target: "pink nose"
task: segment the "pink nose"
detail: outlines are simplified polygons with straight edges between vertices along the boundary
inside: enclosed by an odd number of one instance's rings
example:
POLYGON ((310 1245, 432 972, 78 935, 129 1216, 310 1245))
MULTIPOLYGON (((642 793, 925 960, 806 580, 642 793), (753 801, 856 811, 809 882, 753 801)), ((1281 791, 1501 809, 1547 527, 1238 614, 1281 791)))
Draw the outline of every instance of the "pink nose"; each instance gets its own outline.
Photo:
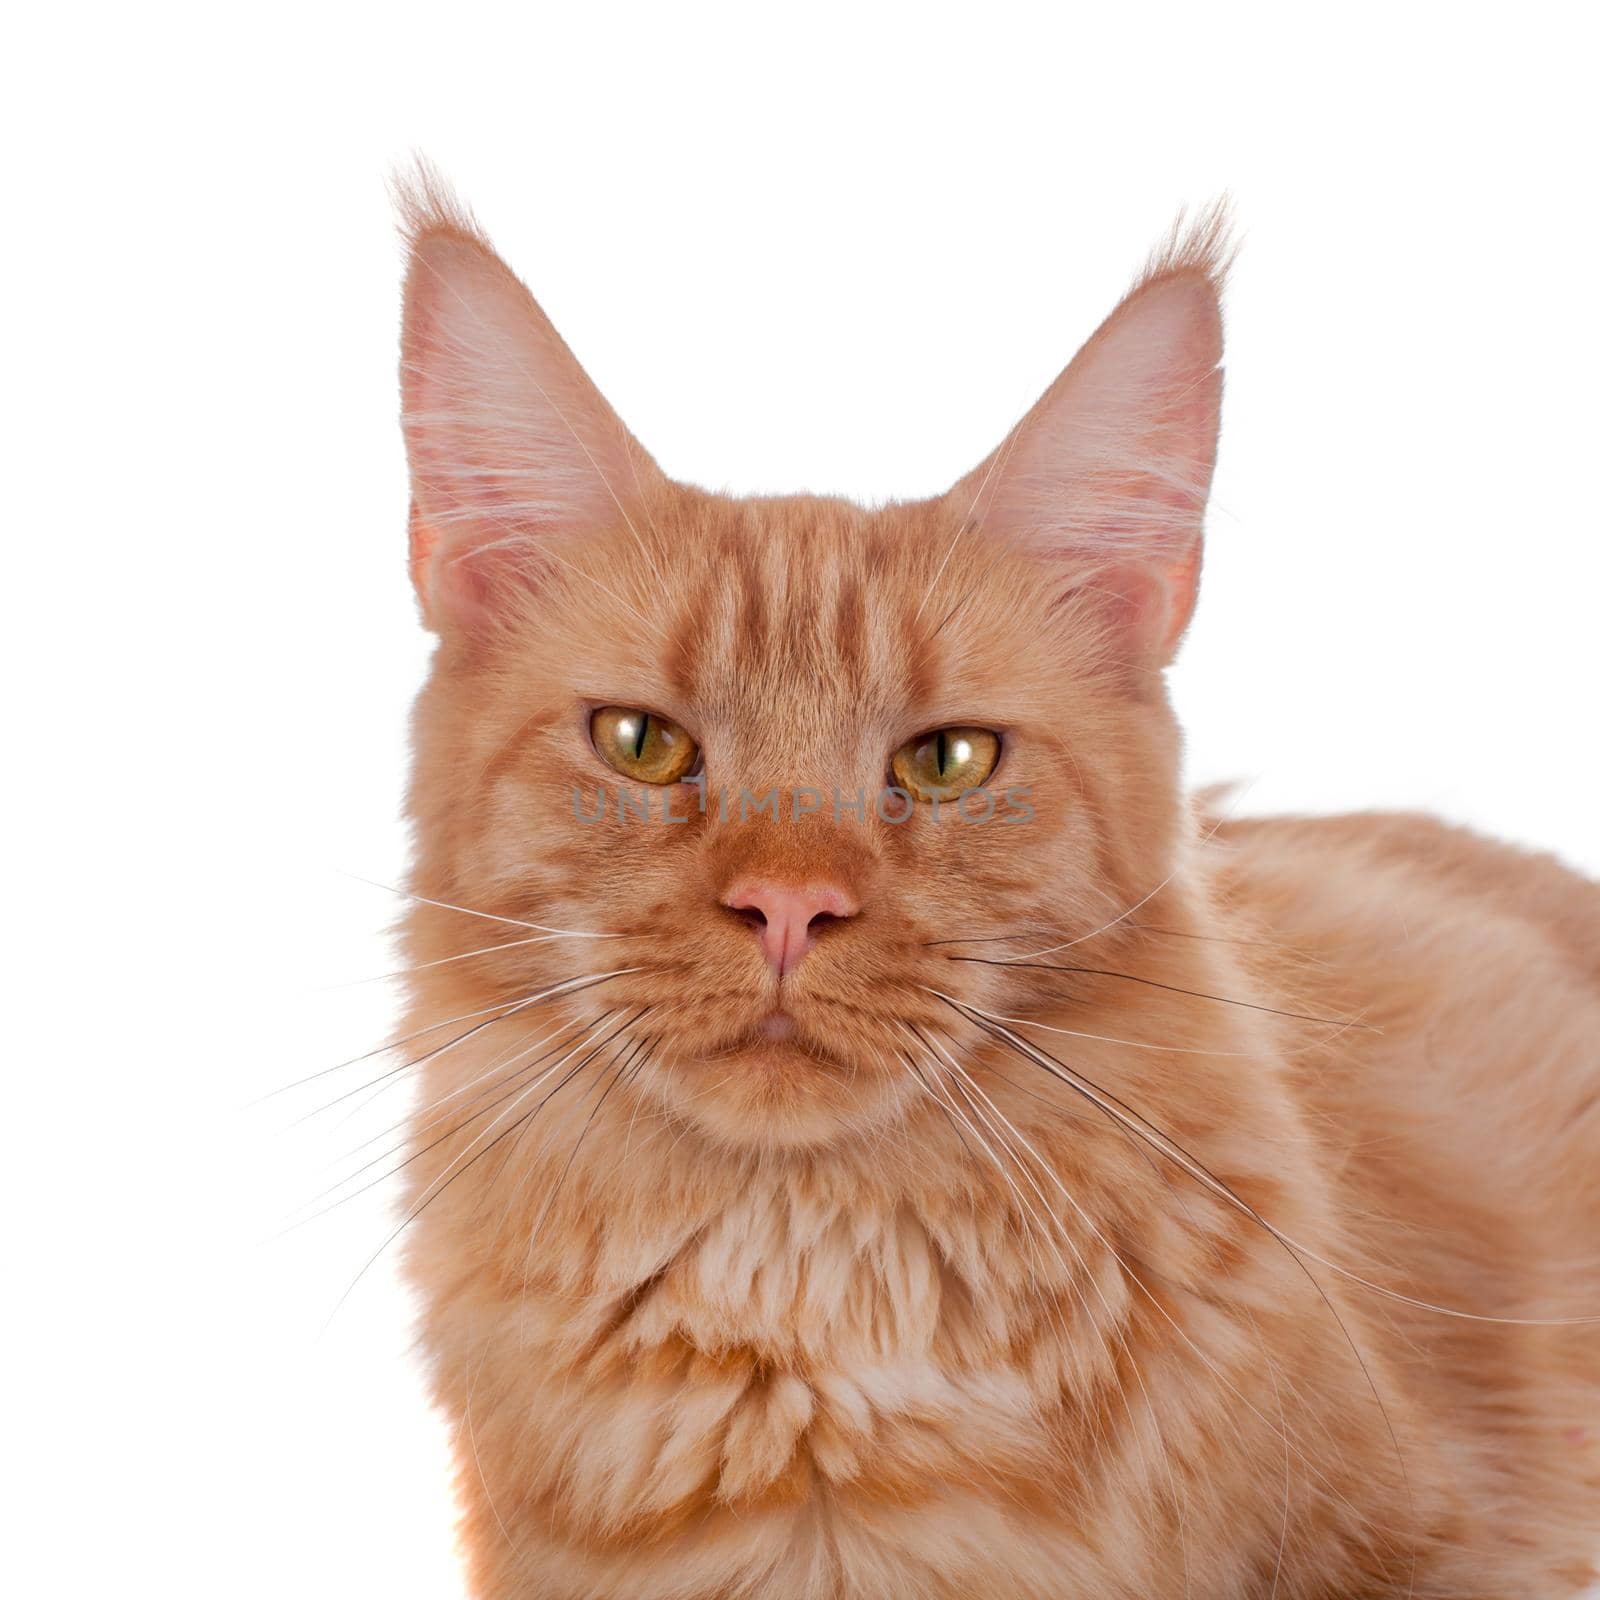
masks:
POLYGON ((809 950, 819 925, 853 916, 859 908, 853 898, 837 886, 819 883, 785 886, 759 880, 739 880, 722 895, 723 905, 746 915, 755 926, 764 953, 771 968, 780 978, 791 971, 809 950))

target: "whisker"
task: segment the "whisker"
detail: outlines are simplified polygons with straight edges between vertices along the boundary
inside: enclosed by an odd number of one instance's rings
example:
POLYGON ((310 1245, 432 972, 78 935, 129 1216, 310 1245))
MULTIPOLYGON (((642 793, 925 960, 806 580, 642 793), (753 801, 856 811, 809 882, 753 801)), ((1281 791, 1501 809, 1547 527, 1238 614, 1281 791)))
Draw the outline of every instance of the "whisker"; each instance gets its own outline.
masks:
MULTIPOLYGON (((410 1128, 411 1135, 376 1159, 381 1160, 400 1153, 411 1145, 416 1137, 429 1133, 446 1118, 438 1114, 446 1104, 495 1078, 515 1062, 523 1060, 525 1065, 515 1068, 513 1075, 522 1075, 575 1041, 568 1039, 558 1043, 543 1056, 531 1061, 524 1060, 551 1040, 577 1029, 580 1035, 615 1014, 616 1008, 611 1008, 590 1019, 569 1019, 529 1043, 526 1035, 498 1055, 486 1068, 463 1085, 451 1090, 359 1143, 348 1154, 352 1157, 379 1140, 410 1128)), ((463 1102, 459 1110, 478 1104, 501 1085, 492 1084, 463 1102)), ((349 1174, 342 1182, 347 1182, 366 1167, 349 1174)))
POLYGON ((1600 1324, 1600 1315, 1551 1318, 1515 1318, 1476 1313, 1429 1302, 1386 1287, 1337 1264, 1284 1233, 1174 1141, 1109 1092, 1100 1089, 1053 1056, 997 1024, 1003 1021, 1020 1021, 1023 1026, 1047 1026, 1020 1019, 998 1018, 993 1014, 941 995, 952 1007, 991 1034, 1004 1037, 1105 1112, 1126 1126, 1184 1169, 1200 1183, 1264 1229, 1297 1257, 1303 1257, 1380 1296, 1419 1309, 1472 1322, 1531 1327, 1568 1327, 1600 1324))
MULTIPOLYGON (((1198 1055, 1225 1058, 1255 1059, 1260 1052, 1211 1050, 1197 1047, 1165 1046, 1146 1041, 1136 1041, 1077 1030, 991 1013, 983 1013, 1000 1021, 1038 1028, 1076 1038, 1166 1054, 1198 1055)), ((921 985, 925 992, 932 994, 949 1004, 960 1007, 963 1003, 930 986, 921 985)))
POLYGON ((403 1061, 374 1078, 356 1086, 322 1105, 312 1109, 290 1124, 291 1128, 299 1127, 359 1094, 396 1079, 401 1074, 416 1069, 452 1050, 497 1022, 506 1020, 535 1002, 525 1000, 518 1002, 501 1014, 488 1018, 441 1044, 408 1061, 403 1061))
MULTIPOLYGON (((629 1082, 640 1076, 653 1057, 660 1035, 650 1035, 645 1041, 645 1050, 637 1065, 630 1074, 629 1082)), ((631 1142, 638 1115, 643 1103, 642 1099, 636 1099, 625 1135, 621 1159, 624 1163, 631 1152, 631 1142)))
MULTIPOLYGON (((1216 1378, 1260 1420, 1282 1438, 1287 1449, 1292 1446, 1288 1432, 1274 1429, 1272 1423, 1220 1370, 1210 1358, 1179 1325, 1161 1304, 1140 1276, 1131 1269, 1125 1260, 1061 1182, 1054 1169, 1037 1154, 1018 1131, 1016 1137, 1035 1158, 1081 1220, 1110 1252, 1128 1278, 1144 1295, 1153 1308, 1216 1378)), ((1407 1477, 1403 1459, 1399 1455, 1399 1445, 1385 1406, 1365 1361, 1337 1310, 1303 1264, 1296 1263, 1312 1284, 1337 1323, 1378 1405, 1394 1448, 1403 1479, 1407 1477)), ((1293 1445, 1295 1452, 1311 1472, 1352 1512, 1356 1509, 1332 1484, 1298 1446, 1293 1445)), ((984 1094, 980 1087, 957 1065, 956 1070, 961 1072, 977 1093, 984 1094)), ((1014 1124, 1005 1119, 1015 1133, 1014 1124)), ((995 1108, 997 1116, 1005 1115, 995 1108)))
MULTIPOLYGON (((991 1126, 996 1120, 1029 1155, 1061 1193, 1083 1224, 1108 1252, 1118 1268, 1160 1309, 1150 1292, 1072 1194, 1067 1189, 1054 1169, 1035 1149, 948 1050, 940 1050, 955 1073, 989 1108, 993 1120, 984 1118, 991 1126)), ((1169 1495, 1180 1530, 1180 1553, 1184 1568, 1185 1595, 1189 1592, 1187 1547, 1182 1535, 1183 1525, 1182 1498, 1178 1492, 1170 1455, 1165 1447, 1163 1430, 1143 1375, 1100 1285, 1068 1233, 1067 1243, 1112 1322, 1117 1341, 1139 1386, 1147 1413, 1163 1446, 1159 1456, 1167 1478, 1169 1495)), ((1013 1158, 1048 1211, 1048 1202, 1024 1161, 1012 1149, 1013 1158)), ((959 1082, 953 1085, 970 1107, 973 1103, 959 1082)), ((1094 1326, 1094 1319, 1085 1302, 1084 1308, 1094 1326)), ((997 1131, 996 1138, 1007 1144, 1005 1136, 997 1131)))
MULTIPOLYGON (((468 1160, 462 1161, 465 1151, 453 1159, 442 1182, 436 1177, 424 1194, 366 1262, 332 1308, 324 1325, 324 1332, 365 1275, 393 1242, 427 1207, 510 1134, 520 1128, 609 1043, 608 1038, 582 1059, 534 1109, 505 1129, 468 1160)), ((511 1108, 513 1112, 539 1084, 560 1068, 558 1064, 520 1094, 511 1108)), ((500 1118, 479 1133, 468 1147, 468 1151, 487 1135, 508 1113, 502 1113, 500 1118)))
POLYGON ((281 1095, 331 1074, 370 1059, 459 1022, 515 1006, 521 1002, 507 1001, 430 1024, 411 1033, 386 1042, 341 1062, 322 1069, 266 1093, 249 1103, 249 1108, 253 1108, 281 1095))
MULTIPOLYGON (((494 1059, 484 1071, 465 1085, 440 1096, 428 1105, 415 1108, 403 1118, 357 1145, 352 1155, 385 1134, 393 1133, 430 1115, 442 1105, 481 1082, 526 1048, 533 1048, 577 1024, 569 1018, 528 1047, 519 1041, 494 1059)), ((353 1120, 403 1080, 396 1075, 377 1081, 377 1087, 332 1126, 336 1130, 353 1120)), ((574 990, 557 998, 562 999, 583 991, 574 990)))
POLYGON ((420 895, 349 872, 342 874, 356 881, 416 902, 544 933, 601 939, 627 936, 619 933, 564 929, 480 911, 420 895))
POLYGON ((949 1107, 933 1091, 913 1057, 906 1051, 896 1051, 897 1055, 919 1081, 924 1092, 928 1096, 943 1115, 971 1160, 976 1164, 976 1158, 949 1107))
MULTIPOLYGON (((536 1060, 515 1069, 468 1104, 472 1104, 499 1090, 506 1091, 481 1110, 463 1119, 437 1138, 415 1150, 395 1167, 341 1198, 335 1205, 340 1205, 395 1177, 412 1163, 463 1131, 478 1119, 521 1092, 522 1085, 516 1084, 506 1090, 506 1081, 524 1077, 551 1056, 568 1047, 563 1043, 536 1060)), ((411 1147, 408 1140, 368 1161, 305 1204, 312 1205, 332 1195, 371 1168, 411 1147)), ((533 1050, 545 1041, 541 1040, 525 1049, 519 1049, 496 1066, 506 1065, 533 1050)), ((615 1008, 603 1013, 586 1032, 590 1032, 616 1013, 615 1008)), ((327 1214, 331 1207, 301 1221, 308 1222, 327 1214)), ((581 1039, 571 1049, 572 1054, 583 1048, 585 1040, 581 1039)), ((549 1071, 558 1071, 570 1054, 549 1071)))
MULTIPOLYGON (((955 1118, 966 1124, 984 1153, 1016 1197, 1019 1218, 1024 1225, 1023 1234, 1035 1252, 1034 1260, 1038 1261, 1038 1245, 1041 1240, 1055 1258, 1062 1274, 1071 1288, 1090 1323, 1103 1337, 1104 1333, 1088 1304, 1079 1281, 1080 1276, 1086 1276, 1093 1280, 1074 1241, 1067 1235, 1066 1242, 1078 1263, 1079 1271, 1076 1275, 1068 1268, 1056 1242, 1058 1230, 1043 1226, 1013 1177, 984 1138, 948 1096, 936 1092, 939 1080, 933 1076, 931 1083, 908 1057, 904 1057, 924 1089, 943 1110, 960 1137, 955 1118)), ((1037 1193, 1037 1186, 1027 1168, 1004 1143, 1003 1139, 999 1141, 1037 1193)), ((1058 1310, 1053 1315, 1047 1311, 1063 1341, 1068 1337, 1065 1323, 1058 1310)), ((920 1040, 920 1034, 908 1024, 901 1024, 910 1032, 920 1040)), ((929 1063, 930 1075, 937 1064, 936 1058, 929 1063)), ((1051 1221, 1049 1209, 1045 1204, 1045 1217, 1051 1221)), ((980 1165, 974 1156, 974 1165, 980 1165)))
POLYGON ((1139 976, 1100 968, 1018 960, 994 960, 989 958, 962 956, 946 956, 945 960, 1032 970, 1046 970, 1116 979, 1140 984, 1199 999, 1204 999, 1291 1019, 1318 1023, 1347 1030, 1354 1029, 1376 1032, 1382 1031, 1355 1019, 1333 1018, 1283 1009, 1194 990, 1139 976))
MULTIPOLYGON (((525 1280, 531 1267, 533 1247, 545 1221, 559 1194, 593 1123, 607 1099, 622 1079, 640 1046, 636 1040, 632 1050, 622 1065, 618 1067, 592 1107, 529 1233, 524 1272, 525 1280)), ((649 1013, 647 1008, 626 1025, 629 1029, 649 1013)))
POLYGON ((353 1096, 437 1058, 493 1024, 532 1006, 553 998, 581 992, 618 977, 646 970, 643 966, 634 966, 598 975, 584 975, 563 981, 535 995, 512 1003, 502 1016, 491 1017, 448 1042, 410 1061, 404 1062, 373 1079, 350 1090, 299 1118, 289 1126, 297 1127, 316 1116, 324 1114, 353 1096))
MULTIPOLYGON (((513 1193, 507 1199, 503 1207, 491 1241, 497 1239, 526 1188, 532 1173, 536 1171, 553 1134, 553 1129, 546 1133, 513 1193)), ((647 1008, 620 1026, 566 1078, 548 1098, 552 1098, 579 1070, 610 1044, 618 1045, 606 1066, 616 1064, 621 1057, 624 1046, 634 1043, 630 1037, 630 1028, 651 1008, 647 1008)), ((531 1122, 531 1115, 521 1120, 515 1133, 503 1154, 490 1186, 498 1183, 517 1151, 523 1136, 531 1122)), ((592 1093, 595 1085, 591 1085, 585 1096, 592 1093)), ((603 1066, 600 1075, 602 1082, 605 1070, 603 1066)))
MULTIPOLYGON (((1171 883, 1181 869, 1181 860, 1155 887, 1112 919, 1088 933, 1043 949, 1028 953, 1017 960, 1030 960, 1066 949, 1095 938, 1121 923, 1153 899, 1171 883)), ((1201 846, 1207 843, 1231 816, 1255 786, 1255 779, 1237 790, 1231 798, 1230 804, 1201 836, 1197 844, 1201 846)))
POLYGON ((626 937, 620 934, 585 934, 570 932, 547 932, 520 939, 508 940, 495 945, 441 957, 391 971, 330 986, 335 990, 396 979, 439 966, 482 956, 565 938, 609 938, 626 937))

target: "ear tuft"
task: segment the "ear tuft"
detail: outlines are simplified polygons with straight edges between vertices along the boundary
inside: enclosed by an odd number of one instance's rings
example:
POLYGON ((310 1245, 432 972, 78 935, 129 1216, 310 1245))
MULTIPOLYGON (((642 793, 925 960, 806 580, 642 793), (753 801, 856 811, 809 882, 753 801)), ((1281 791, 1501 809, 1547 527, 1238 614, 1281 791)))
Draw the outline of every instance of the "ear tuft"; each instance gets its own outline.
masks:
POLYGON ((1203 279, 1220 304, 1230 271, 1238 254, 1239 245, 1229 197, 1220 195, 1190 216, 1187 209, 1181 209, 1163 239, 1156 244, 1130 290, 1130 295, 1157 279, 1180 275, 1193 275, 1203 279))
POLYGON ((491 251, 490 241, 470 209, 457 196, 448 181, 430 159, 416 152, 408 169, 398 169, 391 174, 389 186, 400 232, 408 253, 414 252, 425 237, 436 234, 451 234, 491 251))

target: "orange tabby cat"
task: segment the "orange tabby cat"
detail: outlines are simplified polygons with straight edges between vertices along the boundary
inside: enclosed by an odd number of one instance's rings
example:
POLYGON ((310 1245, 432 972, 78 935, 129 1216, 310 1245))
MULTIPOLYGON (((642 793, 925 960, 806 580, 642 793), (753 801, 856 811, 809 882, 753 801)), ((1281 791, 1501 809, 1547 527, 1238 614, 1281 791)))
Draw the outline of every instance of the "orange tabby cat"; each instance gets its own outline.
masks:
POLYGON ((1220 402, 1219 218, 1174 237, 1017 430, 942 499, 869 510, 832 498, 728 499, 668 480, 609 409, 534 302, 462 212, 426 182, 409 199, 403 383, 413 494, 411 571, 439 649, 415 717, 412 1029, 422 1031, 405 1235, 436 1394, 454 1423, 472 1593, 495 1600, 843 1600, 1557 1596, 1583 1586, 1600 1538, 1600 1300, 1600 894, 1558 866, 1414 816, 1230 822, 1185 799, 1163 675, 1193 611, 1220 402))

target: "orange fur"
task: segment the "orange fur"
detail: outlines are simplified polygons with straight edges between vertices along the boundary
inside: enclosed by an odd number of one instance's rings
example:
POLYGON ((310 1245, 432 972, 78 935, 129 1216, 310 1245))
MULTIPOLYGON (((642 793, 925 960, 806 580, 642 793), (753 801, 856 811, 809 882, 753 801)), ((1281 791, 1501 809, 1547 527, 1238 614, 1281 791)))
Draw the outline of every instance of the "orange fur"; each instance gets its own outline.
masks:
POLYGON ((1178 735, 1159 675, 1192 609, 1219 384, 1219 221, 1178 236, 1013 439, 943 500, 871 511, 825 498, 732 500, 669 482, 621 426, 467 217, 424 186, 411 200, 406 387, 417 586, 441 640, 415 719, 412 1028, 429 1028, 407 1182, 408 1258, 436 1393, 454 1425, 473 1593, 559 1600, 922 1600, 926 1597, 1500 1597, 1575 1593, 1595 1551, 1600 1328, 1528 1324, 1598 1312, 1600 896, 1558 867, 1415 818, 1218 821, 1181 797, 1178 735), (586 742, 587 707, 647 706, 695 732, 713 789, 875 791, 899 742, 953 721, 1003 730, 1002 783, 1031 791, 1030 822, 761 816, 579 822, 569 798, 613 779, 586 742), (735 875, 827 874, 862 904, 781 981, 793 1039, 762 1037, 777 982, 719 896, 735 875))

